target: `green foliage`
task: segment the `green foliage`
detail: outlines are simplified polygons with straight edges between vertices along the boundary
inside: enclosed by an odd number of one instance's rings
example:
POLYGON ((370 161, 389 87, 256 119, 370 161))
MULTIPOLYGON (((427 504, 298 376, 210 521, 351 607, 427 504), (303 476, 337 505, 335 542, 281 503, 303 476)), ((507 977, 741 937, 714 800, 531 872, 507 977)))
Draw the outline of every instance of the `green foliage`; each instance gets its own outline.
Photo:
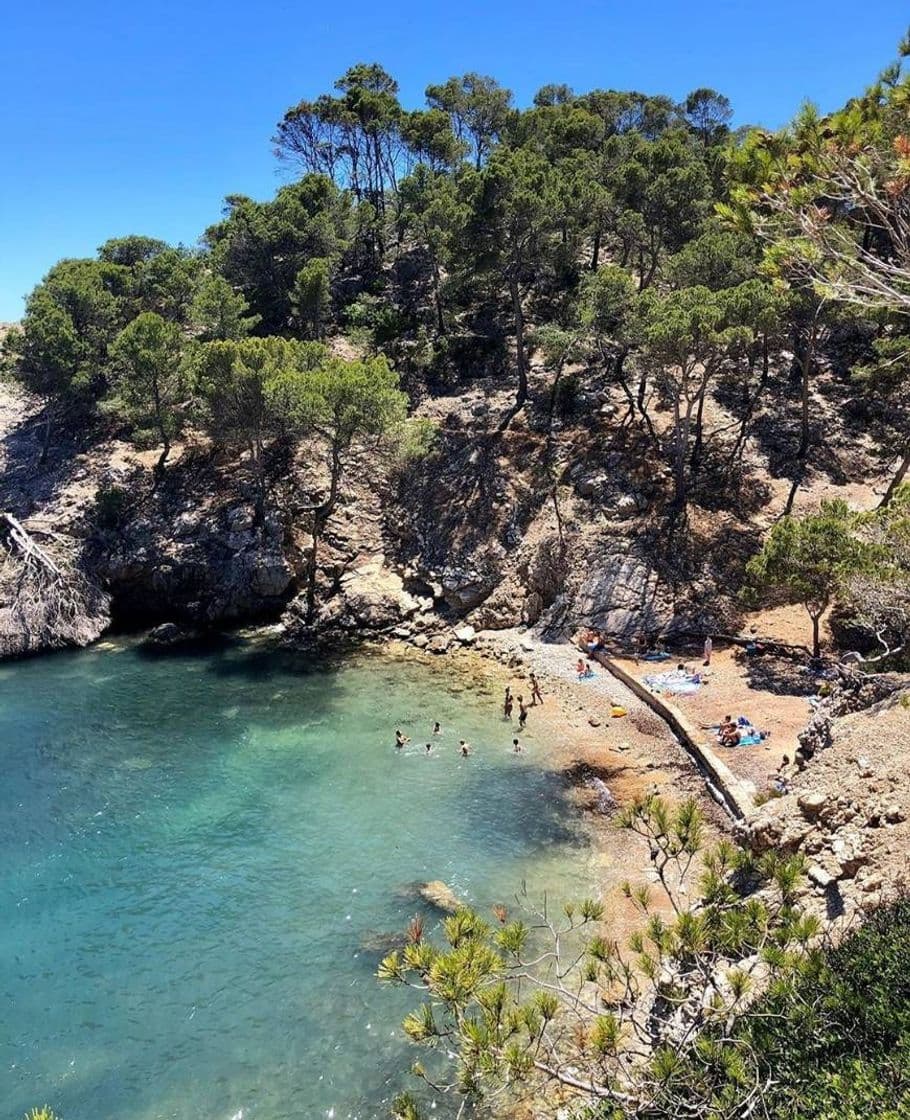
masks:
POLYGON ((116 485, 108 485, 98 489, 95 495, 95 523, 101 530, 119 530, 123 525, 127 518, 131 500, 129 492, 124 488, 116 485))
POLYGON ((833 1117, 857 1120, 873 1117, 890 1120, 910 1111, 910 959, 909 954, 910 904, 905 900, 876 913, 868 923, 827 954, 809 956, 803 966, 776 983, 739 1022, 736 1035, 758 1055, 762 1069, 773 1075, 763 1104, 771 1120, 828 1120, 833 1117))
POLYGON ((872 564, 874 559, 873 550, 858 539, 855 531, 857 520, 844 501, 823 502, 819 513, 802 518, 784 517, 773 526, 758 554, 749 561, 747 573, 754 589, 779 591, 791 602, 802 602, 813 622, 813 654, 817 657, 820 651, 819 620, 846 579, 872 564))
POLYGON ((124 266, 89 260, 65 260, 56 264, 28 298, 18 348, 17 374, 29 389, 46 397, 67 401, 98 396, 103 388, 109 346, 120 329, 124 313, 124 293, 129 282, 124 266))
POLYGON ((389 956, 378 970, 381 981, 422 988, 426 999, 405 1019, 404 1031, 416 1046, 444 1046, 454 1067, 448 1081, 440 1070, 428 1079, 419 1063, 414 1068, 434 1092, 457 1091, 476 1106, 487 1094, 540 1095, 542 1078, 560 1081, 603 1103, 587 1115, 602 1117, 678 1115, 685 1100, 726 1098, 725 1110, 715 1115, 733 1118, 754 1084, 755 1067, 742 1041, 726 1042, 716 1037, 716 1027, 745 1008, 755 972, 783 980, 805 967, 807 943, 818 930, 793 904, 803 861, 771 853, 754 863, 727 842, 703 853, 703 820, 694 800, 672 806, 655 796, 636 801, 619 816, 618 825, 640 835, 649 848, 653 868, 672 908, 651 911, 649 890, 626 887, 644 913, 645 926, 630 940, 631 957, 602 930, 606 907, 596 898, 565 905, 561 919, 545 906, 528 925, 517 921, 494 932, 475 912, 464 909, 445 919, 439 945, 425 939, 389 956), (676 1008, 685 1005, 701 1032, 682 1050, 675 1033, 676 1008), (693 862, 703 856, 702 889, 691 896, 686 885, 693 862), (642 1022, 652 1049, 649 1062, 641 1063, 642 1022), (625 1112, 629 1100, 639 1105, 625 1112))
POLYGON ((325 332, 325 326, 331 310, 330 269, 329 261, 324 258, 311 258, 297 273, 291 293, 291 307, 297 330, 303 338, 320 340, 325 332))
POLYGON ((428 86, 426 92, 427 101, 431 108, 440 110, 449 116, 454 134, 458 140, 469 144, 477 170, 481 168, 492 148, 509 121, 512 92, 502 87, 491 77, 470 73, 460 77, 453 77, 443 84, 428 86))
POLYGON ((236 195, 227 197, 225 218, 206 232, 205 238, 211 249, 213 266, 247 301, 253 314, 259 316, 263 333, 279 333, 287 329, 291 318, 291 295, 297 275, 311 258, 331 260, 344 252, 352 232, 352 206, 350 197, 325 176, 313 174, 280 189, 272 201, 261 203, 236 195))
POLYGON ((207 274, 200 282, 189 311, 189 319, 197 338, 202 342, 237 340, 246 337, 258 324, 260 317, 249 313, 249 304, 242 294, 235 291, 223 277, 215 274, 207 274))
POLYGON ((395 339, 399 334, 401 322, 398 312, 381 297, 364 293, 348 306, 345 313, 347 332, 351 339, 372 350, 376 350, 395 339))
POLYGON ((249 447, 255 461, 260 458, 264 442, 291 429, 299 429, 299 410, 296 404, 288 399, 288 389, 291 379, 314 370, 328 357, 325 348, 320 343, 306 343, 273 337, 211 342, 202 347, 192 360, 197 391, 207 406, 207 424, 216 439, 249 447), (287 410, 294 403, 294 412, 287 410))
POLYGON ((427 417, 415 417, 407 420, 402 427, 397 449, 397 459, 404 465, 424 460, 435 452, 439 443, 439 429, 437 423, 427 417))
POLYGON ((181 367, 182 339, 178 326, 154 312, 141 313, 124 328, 111 345, 110 353, 118 402, 125 414, 140 428, 145 424, 153 425, 164 447, 158 468, 163 467, 172 439, 178 432, 180 421, 179 404, 182 386, 181 367))

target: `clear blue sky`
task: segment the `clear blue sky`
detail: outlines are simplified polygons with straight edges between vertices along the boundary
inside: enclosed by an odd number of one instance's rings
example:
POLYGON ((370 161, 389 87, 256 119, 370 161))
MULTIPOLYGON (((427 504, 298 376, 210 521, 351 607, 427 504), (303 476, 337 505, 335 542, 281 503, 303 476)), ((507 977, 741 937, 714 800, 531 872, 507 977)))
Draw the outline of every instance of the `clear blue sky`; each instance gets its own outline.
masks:
POLYGON ((330 89, 332 81, 355 61, 379 61, 398 78, 406 106, 421 105, 426 84, 471 70, 489 73, 514 90, 519 104, 527 104, 540 84, 562 80, 580 91, 592 88, 633 88, 680 97, 696 86, 713 86, 732 98, 738 123, 783 124, 806 97, 830 110, 866 85, 889 59, 910 18, 910 7, 898 0, 676 0, 456 0, 452 2, 333 0, 321 5, 283 0, 156 0, 19 0, 6 6, 0 40, 0 321, 20 317, 23 297, 59 257, 90 255, 108 237, 137 232, 191 245, 217 217, 227 192, 267 198, 281 182, 268 140, 287 106, 330 89))

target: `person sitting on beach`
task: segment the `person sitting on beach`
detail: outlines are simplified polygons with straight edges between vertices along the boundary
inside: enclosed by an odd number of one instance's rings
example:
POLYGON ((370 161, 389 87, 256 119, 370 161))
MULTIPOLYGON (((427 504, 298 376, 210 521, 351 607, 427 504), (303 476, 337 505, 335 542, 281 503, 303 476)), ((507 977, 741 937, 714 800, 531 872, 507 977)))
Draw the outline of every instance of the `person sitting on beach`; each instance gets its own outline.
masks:
POLYGON ((524 702, 522 694, 518 696, 519 714, 519 728, 524 729, 528 714, 528 709, 524 702))
POLYGON ((463 757, 467 757, 471 752, 469 746, 465 740, 461 740, 459 744, 460 752, 463 757))
POLYGON ((739 745, 740 737, 740 731, 737 725, 732 719, 730 715, 726 715, 718 730, 718 740, 722 746, 729 747, 734 747, 739 745))
POLYGON ((517 753, 521 753, 522 749, 518 738, 513 738, 513 752, 517 753))
POLYGON ((579 658, 576 665, 576 671, 579 677, 583 677, 585 670, 585 662, 583 658, 579 658))
POLYGON ((577 666, 578 679, 581 680, 594 678, 595 674, 590 661, 583 661, 579 659, 577 666))

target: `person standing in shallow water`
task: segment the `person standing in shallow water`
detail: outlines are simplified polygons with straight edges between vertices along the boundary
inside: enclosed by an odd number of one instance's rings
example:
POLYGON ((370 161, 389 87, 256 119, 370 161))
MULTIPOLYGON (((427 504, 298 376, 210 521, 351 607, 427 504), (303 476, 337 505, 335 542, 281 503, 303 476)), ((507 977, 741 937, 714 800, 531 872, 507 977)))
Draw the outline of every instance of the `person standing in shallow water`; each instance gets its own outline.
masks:
POLYGON ((510 687, 507 686, 506 689, 503 710, 505 719, 511 719, 513 707, 513 700, 510 687))
POLYGON ((538 702, 542 704, 543 703, 543 699, 538 679, 532 670, 529 677, 532 693, 532 706, 536 706, 538 702))
POLYGON ((524 702, 522 695, 517 696, 519 708, 519 729, 523 730, 525 726, 528 714, 528 709, 524 702))

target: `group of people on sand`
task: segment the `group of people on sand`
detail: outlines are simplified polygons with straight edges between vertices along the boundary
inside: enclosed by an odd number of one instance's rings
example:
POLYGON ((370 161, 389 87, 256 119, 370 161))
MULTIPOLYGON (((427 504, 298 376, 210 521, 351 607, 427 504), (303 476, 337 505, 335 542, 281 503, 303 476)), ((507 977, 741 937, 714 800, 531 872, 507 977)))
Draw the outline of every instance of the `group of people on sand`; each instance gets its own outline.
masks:
POLYGON ((592 679, 595 675, 594 671, 590 661, 585 659, 579 658, 576 665, 576 671, 579 680, 592 679))
MULTIPOLYGON (((525 728, 528 716, 529 708, 522 693, 513 698, 511 686, 506 686, 503 705, 503 717, 511 721, 516 701, 518 706, 518 721, 520 731, 525 728)), ((531 696, 531 706, 536 706, 543 703, 543 697, 539 681, 535 673, 531 671, 529 675, 529 681, 531 696)))

